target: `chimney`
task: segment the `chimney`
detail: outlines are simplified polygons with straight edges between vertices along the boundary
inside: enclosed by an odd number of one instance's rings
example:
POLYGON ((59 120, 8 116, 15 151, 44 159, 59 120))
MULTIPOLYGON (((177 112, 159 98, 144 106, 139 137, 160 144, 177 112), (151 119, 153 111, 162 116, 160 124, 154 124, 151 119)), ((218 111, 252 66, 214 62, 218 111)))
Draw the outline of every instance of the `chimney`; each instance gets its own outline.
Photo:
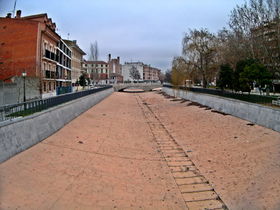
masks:
POLYGON ((73 40, 73 43, 76 44, 77 44, 77 40, 73 40))
POLYGON ((16 14, 16 18, 21 18, 21 10, 17 10, 16 14))
POLYGON ((111 59, 111 54, 109 54, 108 56, 108 60, 110 63, 111 59))
POLYGON ((10 13, 8 13, 6 17, 7 18, 11 18, 12 14, 10 13))
POLYGON ((120 57, 119 56, 117 57, 118 63, 120 63, 120 57))

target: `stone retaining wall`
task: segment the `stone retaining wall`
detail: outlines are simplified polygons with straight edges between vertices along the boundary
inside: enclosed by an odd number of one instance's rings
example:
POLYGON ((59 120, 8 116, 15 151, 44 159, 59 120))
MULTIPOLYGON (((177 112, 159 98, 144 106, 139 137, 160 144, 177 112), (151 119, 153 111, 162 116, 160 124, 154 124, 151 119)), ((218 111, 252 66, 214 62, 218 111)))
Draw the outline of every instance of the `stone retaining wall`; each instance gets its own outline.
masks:
POLYGON ((174 96, 186 99, 191 101, 196 102, 209 107, 215 110, 229 114, 262 126, 272 129, 276 131, 280 132, 280 109, 276 109, 256 104, 228 98, 206 94, 196 93, 188 91, 180 90, 175 90, 171 88, 164 87, 162 90, 169 95, 174 96))

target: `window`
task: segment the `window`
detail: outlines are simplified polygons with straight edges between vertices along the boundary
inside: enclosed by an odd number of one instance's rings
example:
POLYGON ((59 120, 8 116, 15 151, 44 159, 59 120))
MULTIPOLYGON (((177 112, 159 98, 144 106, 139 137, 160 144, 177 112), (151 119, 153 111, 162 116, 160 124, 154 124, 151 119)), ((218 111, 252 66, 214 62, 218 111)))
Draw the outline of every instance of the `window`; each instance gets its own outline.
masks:
POLYGON ((42 83, 44 84, 44 92, 46 92, 46 82, 42 83))
POLYGON ((54 82, 53 84, 53 90, 57 89, 56 88, 56 86, 54 82))
POLYGON ((49 91, 51 91, 52 90, 51 83, 50 81, 49 83, 49 91))

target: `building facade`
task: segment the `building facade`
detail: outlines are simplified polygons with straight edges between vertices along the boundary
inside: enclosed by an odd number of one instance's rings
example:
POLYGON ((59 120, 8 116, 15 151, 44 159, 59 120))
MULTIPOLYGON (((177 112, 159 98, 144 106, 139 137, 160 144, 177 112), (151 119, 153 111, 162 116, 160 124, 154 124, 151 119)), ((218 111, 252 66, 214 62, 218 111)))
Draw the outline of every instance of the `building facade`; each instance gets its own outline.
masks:
POLYGON ((72 82, 71 78, 72 74, 72 58, 71 60, 72 52, 69 46, 61 39, 59 43, 58 42, 57 53, 57 59, 56 78, 56 84, 57 88, 56 89, 56 95, 73 92, 72 91, 72 82))
POLYGON ((83 56, 87 54, 78 46, 78 45, 76 40, 63 40, 70 48, 72 52, 71 63, 72 70, 71 74, 72 86, 75 86, 83 72, 83 56))
POLYGON ((21 17, 21 12, 19 9, 15 18, 12 18, 10 13, 4 18, 0 18, 0 38, 1 42, 0 55, 0 80, 7 81, 16 76, 20 77, 24 71, 27 75, 27 77, 32 77, 39 78, 39 83, 38 87, 41 97, 44 98, 54 96, 59 93, 58 88, 62 87, 71 86, 71 51, 56 32, 56 24, 45 14, 40 14, 29 16, 21 17))
POLYGON ((95 84, 109 84, 109 64, 103 61, 84 61, 84 68, 89 76, 92 83, 95 84))
POLYGON ((143 77, 144 81, 146 81, 155 82, 160 80, 160 76, 161 70, 150 66, 151 65, 145 65, 143 71, 143 77))
POLYGON ((109 73, 109 77, 110 83, 121 83, 123 82, 122 69, 122 65, 120 63, 120 57, 115 58, 117 59, 113 59, 112 60, 111 55, 110 53, 108 56, 108 63, 109 73))

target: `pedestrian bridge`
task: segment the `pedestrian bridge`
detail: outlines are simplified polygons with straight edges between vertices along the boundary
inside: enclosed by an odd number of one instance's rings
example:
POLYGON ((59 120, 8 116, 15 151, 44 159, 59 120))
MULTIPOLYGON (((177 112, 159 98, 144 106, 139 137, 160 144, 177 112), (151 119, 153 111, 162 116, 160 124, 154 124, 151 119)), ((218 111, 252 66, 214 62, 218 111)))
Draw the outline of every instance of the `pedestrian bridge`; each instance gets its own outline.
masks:
POLYGON ((162 84, 160 83, 122 83, 120 84, 115 84, 113 85, 114 89, 114 91, 121 91, 125 89, 143 89, 145 91, 150 91, 156 88, 158 88, 162 87, 162 84))

